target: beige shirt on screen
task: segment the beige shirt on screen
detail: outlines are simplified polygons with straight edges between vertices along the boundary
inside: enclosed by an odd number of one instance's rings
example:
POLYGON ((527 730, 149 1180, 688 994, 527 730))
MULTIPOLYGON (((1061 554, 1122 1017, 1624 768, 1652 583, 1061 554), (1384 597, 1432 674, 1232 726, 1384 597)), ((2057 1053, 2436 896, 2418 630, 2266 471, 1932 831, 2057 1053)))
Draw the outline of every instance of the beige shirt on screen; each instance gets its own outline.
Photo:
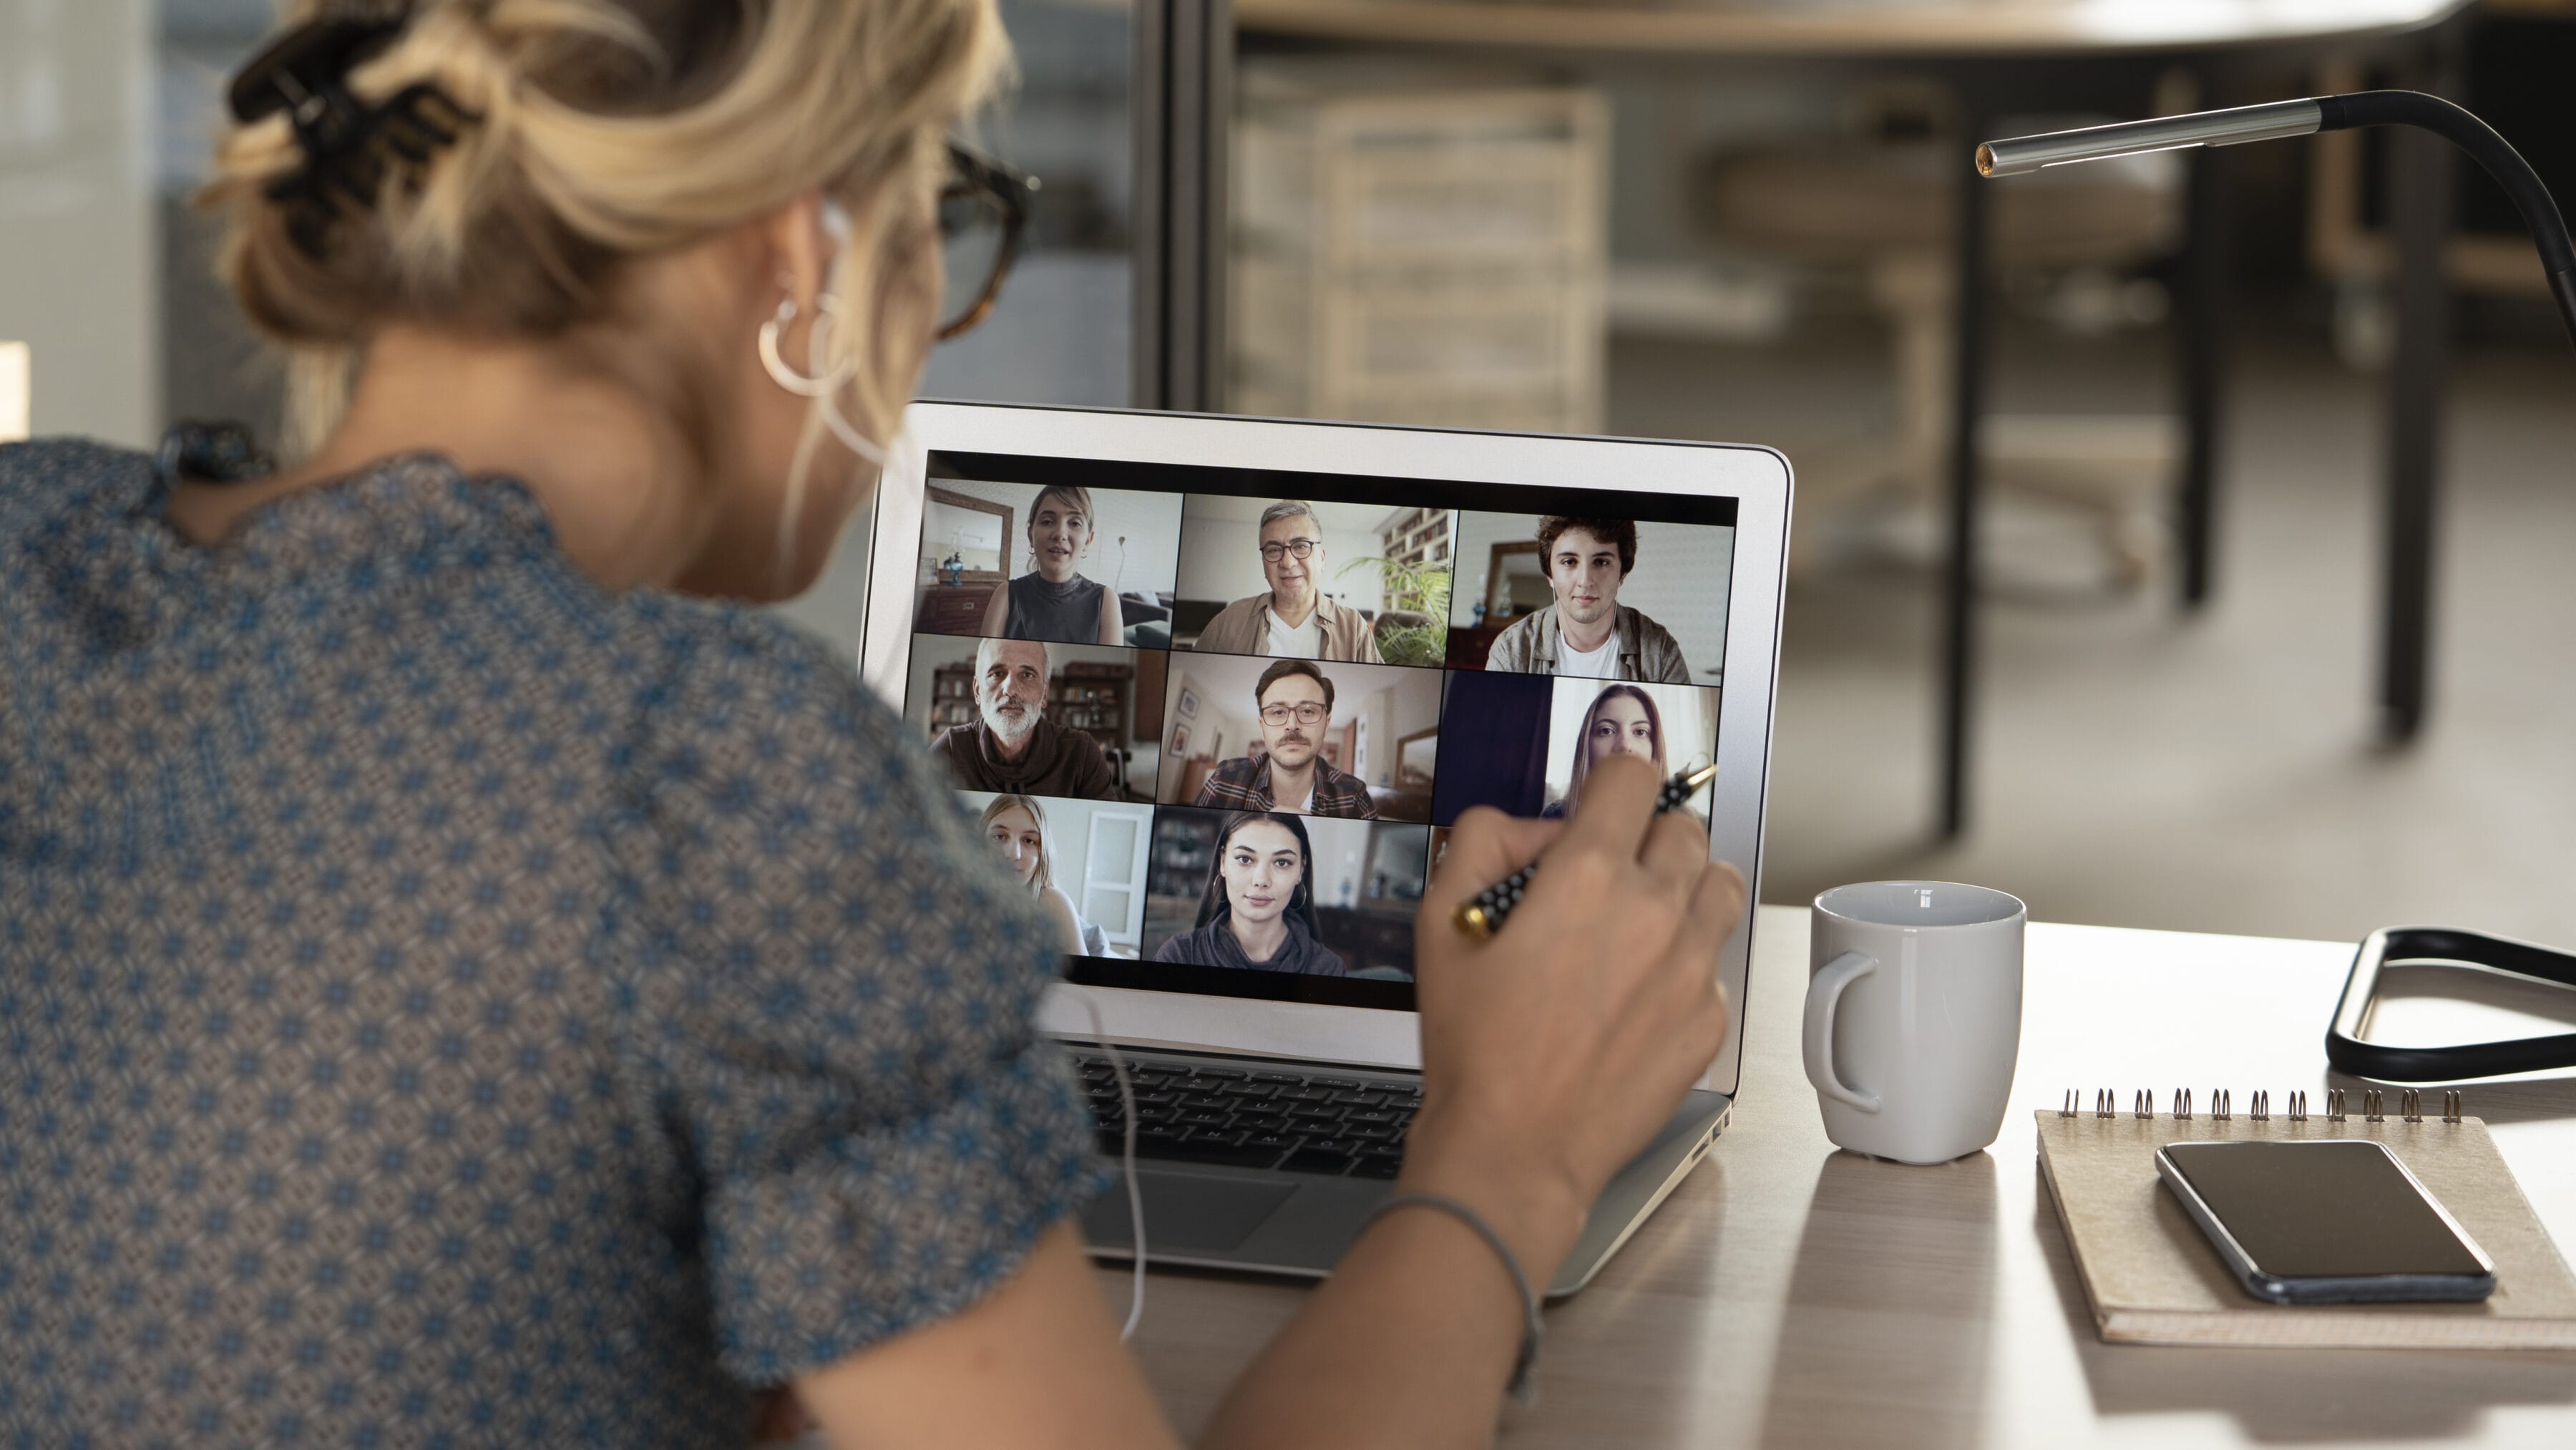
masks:
MULTIPOLYGON (((1229 604, 1203 628, 1192 648, 1198 652, 1261 655, 1266 653, 1273 594, 1265 593, 1229 604)), ((1383 662, 1369 621, 1356 610, 1327 598, 1319 600, 1312 619, 1322 630, 1323 646, 1315 658, 1327 661, 1383 662)))
MULTIPOLYGON (((1687 684, 1694 680, 1675 638, 1655 621, 1627 605, 1617 605, 1613 638, 1617 648, 1617 668, 1594 678, 1687 684)), ((1559 658, 1564 649, 1556 605, 1550 605, 1501 632, 1490 648, 1486 668, 1492 671, 1561 675, 1559 658)))

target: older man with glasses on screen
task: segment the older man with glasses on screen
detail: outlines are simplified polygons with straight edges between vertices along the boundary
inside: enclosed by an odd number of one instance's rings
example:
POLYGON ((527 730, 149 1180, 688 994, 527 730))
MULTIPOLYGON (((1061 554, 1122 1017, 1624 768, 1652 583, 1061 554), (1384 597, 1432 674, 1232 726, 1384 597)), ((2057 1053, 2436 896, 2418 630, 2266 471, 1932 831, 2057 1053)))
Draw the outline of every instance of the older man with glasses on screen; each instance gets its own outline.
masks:
POLYGON ((1370 622, 1360 612, 1325 597, 1320 587, 1329 563, 1320 523, 1310 503, 1282 500, 1263 510, 1258 532, 1268 592, 1230 603, 1205 626, 1193 647, 1199 652, 1383 663, 1370 622))
POLYGON ((1328 817, 1375 819, 1379 813, 1364 781, 1324 760, 1321 746, 1331 722, 1335 686, 1317 667, 1302 660, 1284 660, 1267 668, 1256 685, 1256 703, 1265 750, 1263 756, 1228 759, 1219 764, 1199 791, 1194 805, 1242 810, 1281 811, 1328 817))

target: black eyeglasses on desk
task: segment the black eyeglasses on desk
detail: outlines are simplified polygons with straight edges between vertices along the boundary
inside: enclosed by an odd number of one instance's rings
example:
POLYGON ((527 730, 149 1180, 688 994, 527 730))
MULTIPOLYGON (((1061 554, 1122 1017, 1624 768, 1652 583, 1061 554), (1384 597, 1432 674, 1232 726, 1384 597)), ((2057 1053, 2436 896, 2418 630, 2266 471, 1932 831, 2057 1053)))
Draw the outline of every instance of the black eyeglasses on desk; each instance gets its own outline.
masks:
POLYGON ((947 144, 951 173, 939 196, 938 215, 946 277, 938 339, 947 341, 973 328, 991 312, 1019 249, 1039 179, 954 141, 947 144))

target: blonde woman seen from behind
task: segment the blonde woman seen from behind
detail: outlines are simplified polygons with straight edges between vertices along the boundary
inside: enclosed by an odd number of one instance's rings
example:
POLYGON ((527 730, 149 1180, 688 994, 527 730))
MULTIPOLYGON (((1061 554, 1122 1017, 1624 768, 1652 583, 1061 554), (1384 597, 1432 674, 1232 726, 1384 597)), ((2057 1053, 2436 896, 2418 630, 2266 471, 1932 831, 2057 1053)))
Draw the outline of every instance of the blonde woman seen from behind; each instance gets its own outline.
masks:
MULTIPOLYGON (((226 228, 223 275, 293 378, 294 453, 273 472, 217 434, 183 431, 157 457, 60 440, 0 449, 0 822, 0 974, 42 1039, 0 1044, 0 1161, 35 1164, 10 1212, 18 1284, 56 1287, 0 1321, 0 1441, 723 1444, 752 1435, 756 1391, 791 1389, 836 1446, 1171 1446, 1176 1442, 1087 1265, 1073 1214, 1107 1183, 1060 1047, 1035 1031, 1056 928, 977 836, 917 738, 823 645, 737 606, 802 590, 868 494, 933 340, 980 317, 998 278, 943 278, 939 196, 1007 179, 949 141, 1008 65, 992 0, 435 0, 362 8, 290 5, 298 43, 249 76, 207 200, 226 228), (108 1105, 93 1064, 153 1063, 108 1105)), ((1473 1205, 1541 1284, 1565 1257, 1595 1196, 1715 1054, 1728 1016, 1714 968, 1744 895, 1689 816, 1653 816, 1654 771, 1622 756, 1595 765, 1571 821, 1462 818, 1423 903, 1417 958, 1425 1095, 1397 1186, 1473 1205), (1446 924, 1457 903, 1546 849, 1549 863, 1503 935, 1470 945, 1446 924)), ((1454 1447, 1486 1444, 1521 1336, 1522 1305, 1492 1246, 1448 1215, 1407 1210, 1376 1221, 1236 1381, 1201 1433, 1208 1446, 1454 1447)))

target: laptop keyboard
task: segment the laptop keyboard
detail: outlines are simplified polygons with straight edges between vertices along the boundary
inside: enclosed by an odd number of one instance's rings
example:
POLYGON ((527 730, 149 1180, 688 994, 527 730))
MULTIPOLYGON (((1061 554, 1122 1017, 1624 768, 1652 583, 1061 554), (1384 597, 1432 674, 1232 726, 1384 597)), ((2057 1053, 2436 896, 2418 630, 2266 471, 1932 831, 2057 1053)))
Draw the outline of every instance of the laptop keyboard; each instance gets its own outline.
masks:
MULTIPOLYGON (((1404 1138, 1420 1102, 1419 1084, 1396 1084, 1297 1071, 1133 1058, 1127 1060, 1136 1114, 1136 1153, 1140 1157, 1338 1176, 1392 1179, 1400 1170, 1404 1138)), ((1116 1073, 1105 1056, 1076 1053, 1080 1082, 1094 1116, 1100 1150, 1113 1157, 1122 1154, 1125 1124, 1116 1073)))

